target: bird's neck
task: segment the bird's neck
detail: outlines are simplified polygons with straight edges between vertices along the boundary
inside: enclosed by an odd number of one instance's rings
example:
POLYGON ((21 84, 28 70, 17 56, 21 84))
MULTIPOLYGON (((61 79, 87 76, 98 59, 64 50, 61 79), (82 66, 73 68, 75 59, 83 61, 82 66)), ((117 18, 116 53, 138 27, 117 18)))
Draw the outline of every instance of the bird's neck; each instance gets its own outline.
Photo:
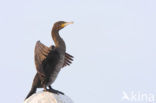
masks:
POLYGON ((53 41, 54 39, 55 46, 56 48, 61 49, 62 52, 65 52, 66 50, 66 46, 64 40, 60 37, 59 32, 58 30, 55 30, 55 28, 53 28, 51 33, 52 35, 53 41))

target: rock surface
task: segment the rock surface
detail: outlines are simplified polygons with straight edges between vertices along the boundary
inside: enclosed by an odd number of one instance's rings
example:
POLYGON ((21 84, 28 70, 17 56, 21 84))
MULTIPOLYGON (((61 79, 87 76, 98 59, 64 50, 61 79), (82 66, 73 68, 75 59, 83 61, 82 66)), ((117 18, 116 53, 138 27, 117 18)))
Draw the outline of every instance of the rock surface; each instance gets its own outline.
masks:
POLYGON ((24 103, 73 103, 73 102, 68 96, 60 94, 59 95, 48 92, 41 92, 34 94, 24 101, 24 103))

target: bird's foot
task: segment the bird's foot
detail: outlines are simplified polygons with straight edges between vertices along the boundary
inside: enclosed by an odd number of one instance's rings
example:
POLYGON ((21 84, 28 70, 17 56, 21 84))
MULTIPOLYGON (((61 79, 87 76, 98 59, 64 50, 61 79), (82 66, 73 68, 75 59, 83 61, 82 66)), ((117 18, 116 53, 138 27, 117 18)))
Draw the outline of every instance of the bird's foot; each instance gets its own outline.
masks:
POLYGON ((60 94, 64 95, 64 93, 60 91, 53 89, 48 89, 48 91, 56 94, 60 94))

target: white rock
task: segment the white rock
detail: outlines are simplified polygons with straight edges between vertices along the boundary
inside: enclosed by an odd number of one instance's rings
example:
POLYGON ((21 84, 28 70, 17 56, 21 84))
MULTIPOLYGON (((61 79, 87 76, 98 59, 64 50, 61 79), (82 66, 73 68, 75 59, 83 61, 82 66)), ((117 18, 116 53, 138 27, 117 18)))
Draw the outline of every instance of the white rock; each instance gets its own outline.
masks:
POLYGON ((31 96, 24 101, 24 103, 73 103, 73 102, 68 96, 60 94, 59 95, 48 92, 38 92, 40 93, 36 93, 31 96))

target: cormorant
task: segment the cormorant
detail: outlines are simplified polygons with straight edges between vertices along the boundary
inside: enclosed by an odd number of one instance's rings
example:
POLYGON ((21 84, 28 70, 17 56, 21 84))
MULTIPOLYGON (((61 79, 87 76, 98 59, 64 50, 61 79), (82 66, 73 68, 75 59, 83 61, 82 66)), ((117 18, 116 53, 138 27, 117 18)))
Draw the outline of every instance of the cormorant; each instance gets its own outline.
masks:
POLYGON ((37 88, 44 88, 44 91, 49 91, 54 93, 58 93, 65 94, 61 92, 52 88, 51 85, 55 80, 57 76, 60 71, 60 69, 67 65, 70 65, 73 60, 73 56, 69 55, 71 54, 66 53, 66 46, 64 40, 60 37, 59 33, 59 29, 60 30, 66 26, 73 23, 74 22, 69 22, 59 21, 55 23, 52 29, 51 33, 55 46, 53 45, 49 47, 46 46, 39 41, 37 41, 35 48, 34 55, 35 53, 35 63, 37 71, 37 72, 34 78, 31 89, 26 98, 30 97, 32 94, 36 92, 37 88), (49 89, 46 88, 49 87, 49 89))

